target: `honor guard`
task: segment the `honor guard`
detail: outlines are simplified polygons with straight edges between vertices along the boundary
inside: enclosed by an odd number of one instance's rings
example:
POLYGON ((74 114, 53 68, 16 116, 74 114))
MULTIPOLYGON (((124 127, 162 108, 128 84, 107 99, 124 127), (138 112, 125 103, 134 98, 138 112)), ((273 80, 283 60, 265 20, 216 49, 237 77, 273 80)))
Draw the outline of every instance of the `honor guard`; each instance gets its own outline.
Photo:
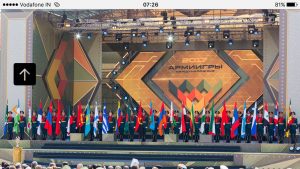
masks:
POLYGON ((241 143, 241 135, 242 123, 243 115, 241 111, 238 111, 238 118, 239 122, 238 131, 237 137, 236 140, 237 138, 237 143, 241 143))
POLYGON ((176 122, 173 122, 174 126, 173 127, 174 134, 179 134, 180 132, 180 117, 178 115, 179 113, 177 109, 174 113, 174 119, 172 119, 176 122))
POLYGON ((77 116, 75 112, 76 111, 72 111, 72 113, 70 117, 70 124, 71 122, 70 127, 70 133, 76 133, 77 131, 77 125, 76 127, 77 121, 77 116))
POLYGON ((264 121, 262 115, 262 111, 260 111, 258 115, 258 117, 256 117, 257 137, 259 143, 262 143, 263 136, 264 130, 264 121))
POLYGON ((61 136, 61 139, 64 140, 66 139, 67 135, 67 120, 68 122, 66 115, 64 111, 62 111, 62 115, 60 121, 61 136))
POLYGON ((92 110, 90 116, 90 134, 89 132, 90 136, 90 141, 93 141, 94 139, 94 126, 95 114, 92 110))
POLYGON ((121 114, 119 118, 120 118, 118 122, 119 134, 119 140, 122 141, 123 141, 124 134, 124 130, 126 121, 126 117, 124 113, 125 112, 121 112, 121 114))
POLYGON ((143 143, 144 142, 146 141, 146 131, 148 127, 147 128, 148 124, 148 117, 146 115, 145 111, 143 111, 142 118, 142 123, 140 127, 141 130, 139 131, 141 132, 140 135, 143 143))
POLYGON ((7 127, 8 125, 7 129, 8 133, 7 131, 8 136, 8 140, 12 140, 13 136, 13 132, 14 122, 14 118, 12 117, 12 113, 13 112, 9 111, 7 121, 7 127))
POLYGON ((26 118, 24 112, 25 111, 20 111, 20 120, 19 124, 20 132, 20 140, 23 140, 24 138, 25 130, 26 126, 27 122, 26 124, 26 118))
POLYGON ((279 112, 278 125, 278 140, 280 144, 282 144, 284 140, 284 137, 286 125, 286 120, 283 115, 283 112, 279 112))
POLYGON ((42 140, 46 140, 47 138, 47 129, 45 128, 46 118, 46 113, 44 110, 42 114, 41 128, 42 136, 42 140))
POLYGON ((253 118, 250 113, 249 110, 246 115, 246 120, 245 133, 245 137, 246 135, 245 139, 247 143, 250 143, 251 141, 251 131, 253 118))
POLYGON ((216 113, 215 122, 215 134, 214 138, 216 143, 218 143, 220 139, 220 130, 222 118, 220 117, 220 113, 221 112, 217 111, 216 111, 215 115, 216 113))
POLYGON ((207 136, 209 133, 210 118, 210 112, 208 111, 206 111, 205 115, 206 115, 205 119, 204 132, 207 136))
POLYGON ((200 133, 201 121, 201 117, 199 112, 197 110, 195 113, 195 126, 194 141, 197 142, 198 142, 200 138, 200 133))
POLYGON ((56 112, 57 111, 53 110, 52 115, 52 140, 56 140, 56 123, 57 117, 56 116, 56 112))
POLYGON ((189 140, 190 135, 189 137, 190 131, 190 120, 191 120, 190 116, 190 112, 186 112, 188 113, 185 115, 184 114, 185 122, 186 132, 182 134, 185 134, 183 136, 183 140, 186 142, 190 141, 189 140))
POLYGON ((135 129, 136 119, 135 114, 131 111, 130 119, 129 128, 129 136, 131 143, 134 139, 134 135, 135 129))
POLYGON ((298 123, 295 112, 293 112, 291 113, 292 117, 292 118, 289 122, 289 128, 291 136, 291 144, 295 144, 296 142, 296 131, 298 124, 298 123))
POLYGON ((275 123, 274 119, 273 112, 269 112, 269 121, 267 125, 268 129, 268 137, 269 143, 273 143, 274 135, 275 123))
POLYGON ((155 127, 153 131, 152 129, 152 142, 157 142, 157 138, 158 126, 158 121, 159 117, 158 119, 158 114, 156 110, 153 110, 154 116, 154 121, 155 127))
POLYGON ((170 120, 169 111, 166 111, 166 122, 168 123, 162 125, 167 125, 165 126, 167 127, 163 126, 164 128, 164 134, 169 134, 170 133, 170 129, 171 125, 170 120))
POLYGON ((112 110, 111 112, 110 110, 108 119, 109 127, 108 133, 113 133, 115 128, 115 124, 116 124, 115 122, 115 118, 113 116, 112 110))
POLYGON ((103 122, 103 113, 100 111, 98 118, 98 126, 97 124, 98 128, 99 141, 102 141, 102 136, 103 122))
POLYGON ((39 126, 39 124, 37 120, 37 115, 35 111, 34 110, 31 118, 32 124, 32 139, 35 140, 37 139, 37 130, 39 126))
POLYGON ((227 111, 227 118, 228 120, 225 124, 225 135, 226 143, 230 143, 230 136, 231 132, 232 122, 231 112, 229 111, 227 111))

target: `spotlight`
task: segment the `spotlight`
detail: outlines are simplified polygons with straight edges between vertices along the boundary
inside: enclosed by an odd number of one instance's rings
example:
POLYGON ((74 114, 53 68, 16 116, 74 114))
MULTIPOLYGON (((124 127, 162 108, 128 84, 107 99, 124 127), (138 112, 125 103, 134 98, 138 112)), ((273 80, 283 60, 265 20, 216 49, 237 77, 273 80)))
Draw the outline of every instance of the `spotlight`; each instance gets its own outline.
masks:
POLYGON ((129 49, 129 43, 128 42, 124 42, 123 45, 124 49, 127 50, 129 49))
POLYGON ((76 19, 75 20, 76 24, 79 23, 80 23, 80 19, 78 18, 76 19))
POLYGON ((185 46, 189 46, 190 45, 190 41, 189 38, 186 38, 185 42, 185 46))
POLYGON ((292 145, 289 149, 290 151, 294 151, 294 147, 292 145))
POLYGON ((160 27, 159 30, 160 33, 163 33, 164 32, 164 28, 162 27, 160 27))
POLYGON ((201 35, 200 31, 197 31, 196 34, 197 37, 201 36, 201 35))
POLYGON ((254 34, 255 33, 255 29, 256 29, 255 25, 248 25, 248 33, 250 34, 254 34))
POLYGON ((108 34, 108 33, 107 29, 102 29, 102 34, 103 36, 107 36, 108 34))
POLYGON ((169 22, 166 20, 168 19, 167 12, 166 11, 162 11, 161 14, 162 17, 163 15, 163 19, 164 23, 165 23, 169 22))
POLYGON ((122 41, 122 33, 117 33, 115 36, 116 41, 122 41))
POLYGON ((215 25, 215 30, 216 32, 220 32, 221 30, 220 29, 220 25, 215 25))
POLYGON ((296 151, 300 151, 300 147, 296 147, 296 151))
POLYGON ((214 46, 215 42, 213 41, 208 41, 208 48, 214 48, 214 46))
POLYGON ((138 29, 131 29, 131 37, 137 37, 137 35, 138 29))
POLYGON ((117 90, 118 89, 118 85, 116 85, 112 88, 115 90, 117 90))
POLYGON ((126 61, 124 60, 120 63, 123 65, 127 64, 126 63, 126 61))
POLYGON ((117 75, 117 71, 113 71, 113 73, 112 71, 113 75, 117 75))
POLYGON ((172 47, 172 42, 166 42, 166 47, 167 49, 171 49, 172 47))
POLYGON ((188 36, 190 36, 194 35, 194 27, 187 27, 187 32, 188 36))
POLYGON ((126 96, 124 96, 124 100, 127 100, 129 98, 126 96))
POLYGON ((170 17, 171 23, 174 27, 176 24, 176 17, 172 16, 170 17))
POLYGON ((173 42, 174 40, 174 33, 172 32, 173 33, 169 33, 168 36, 168 42, 173 42))
POLYGON ((230 31, 228 30, 224 31, 223 32, 223 38, 225 39, 229 39, 230 37, 230 31))
POLYGON ((92 33, 87 33, 87 38, 90 39, 92 38, 92 33))
POLYGON ((138 108, 134 107, 134 111, 138 110, 136 109, 138 108))
POLYGON ((259 41, 257 40, 253 40, 252 42, 252 46, 255 47, 259 47, 259 41))
POLYGON ((75 37, 77 38, 75 39, 80 39, 81 38, 81 34, 80 33, 76 33, 75 37))
POLYGON ((273 24, 275 23, 275 20, 277 16, 278 15, 272 13, 268 15, 268 23, 273 24))
POLYGON ((143 41, 143 46, 146 47, 147 47, 148 43, 148 41, 143 41))
POLYGON ((254 29, 254 33, 256 36, 259 32, 257 28, 254 29))
POLYGON ((227 43, 228 43, 228 45, 232 46, 233 44, 233 40, 231 39, 229 39, 227 43))
POLYGON ((146 32, 141 32, 141 36, 142 38, 146 38, 146 32))

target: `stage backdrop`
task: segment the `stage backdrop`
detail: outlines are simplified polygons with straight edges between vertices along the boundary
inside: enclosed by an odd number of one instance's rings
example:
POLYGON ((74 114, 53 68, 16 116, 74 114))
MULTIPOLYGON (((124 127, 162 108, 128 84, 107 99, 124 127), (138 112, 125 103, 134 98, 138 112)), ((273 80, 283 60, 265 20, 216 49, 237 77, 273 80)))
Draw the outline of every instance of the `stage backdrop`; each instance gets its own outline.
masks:
POLYGON ((245 101, 249 108, 263 93, 263 61, 251 50, 229 50, 221 51, 207 50, 205 51, 192 51, 148 52, 139 52, 134 59, 118 76, 115 80, 136 102, 142 102, 143 108, 148 112, 150 100, 152 101, 155 109, 159 110, 163 101, 170 109, 171 100, 174 104, 174 107, 180 110, 182 101, 185 103, 187 108, 191 109, 192 101, 196 110, 200 111, 205 107, 209 109, 214 101, 217 110, 220 109, 225 100, 228 110, 233 110, 234 101, 238 103, 239 110, 242 110, 245 101))

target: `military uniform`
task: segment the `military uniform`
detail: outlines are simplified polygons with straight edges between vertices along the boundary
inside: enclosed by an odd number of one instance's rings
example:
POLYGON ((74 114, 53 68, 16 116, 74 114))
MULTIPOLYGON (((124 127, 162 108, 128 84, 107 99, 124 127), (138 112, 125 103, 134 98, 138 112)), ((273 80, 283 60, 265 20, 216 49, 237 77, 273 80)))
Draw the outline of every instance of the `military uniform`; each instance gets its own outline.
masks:
POLYGON ((124 129, 126 121, 126 117, 122 115, 118 118, 120 118, 120 124, 118 124, 119 132, 119 137, 120 141, 123 141, 124 133, 124 129))
POLYGON ((296 131, 298 124, 297 118, 295 118, 293 117, 289 123, 289 128, 291 136, 291 144, 295 144, 296 142, 296 131))
POLYGON ((245 138, 246 142, 249 143, 251 142, 251 131, 253 118, 249 115, 247 115, 246 118, 245 134, 246 137, 245 138))
POLYGON ((136 122, 136 118, 132 113, 130 117, 129 129, 129 133, 130 141, 133 141, 134 139, 135 126, 136 122))
POLYGON ((274 117, 269 117, 269 120, 267 128, 268 126, 268 137, 269 143, 273 143, 274 135, 275 124, 274 117))
POLYGON ((97 124, 98 128, 99 141, 102 141, 102 136, 103 122, 103 115, 99 115, 98 120, 98 126, 97 124))
POLYGON ((26 121, 26 117, 24 116, 20 116, 19 129, 20 127, 20 140, 23 140, 24 138, 25 131, 26 125, 27 124, 26 121))
POLYGON ((205 119, 204 132, 207 136, 209 133, 210 120, 210 116, 206 116, 205 119))
POLYGON ((186 132, 184 134, 184 138, 183 138, 185 142, 188 142, 189 140, 190 126, 190 120, 191 120, 189 116, 188 115, 184 115, 185 121, 186 132))
POLYGON ((279 143, 280 143, 282 144, 284 140, 285 129, 286 125, 286 121, 284 117, 279 117, 278 120, 278 137, 279 143))
POLYGON ((232 118, 227 115, 227 119, 229 120, 225 123, 225 135, 226 143, 230 143, 231 128, 232 126, 232 118))
POLYGON ((257 130, 256 134, 257 132, 257 138, 259 143, 262 143, 263 136, 264 130, 264 126, 263 121, 264 123, 263 117, 256 117, 257 130))
POLYGON ((61 135, 61 139, 64 140, 66 139, 67 135, 67 125, 68 121, 67 123, 67 118, 64 114, 62 117, 61 115, 60 123, 61 135))
POLYGON ((220 139, 220 134, 221 120, 222 120, 220 116, 216 116, 215 119, 215 135, 214 139, 215 137, 215 142, 217 142, 218 143, 220 139))
POLYGON ((152 129, 152 141, 155 142, 157 141, 157 137, 158 127, 158 119, 159 119, 155 114, 154 117, 154 121, 155 127, 153 131, 152 129))
POLYGON ((109 116, 108 118, 109 128, 108 133, 113 133, 114 131, 115 126, 116 122, 115 124, 115 118, 113 116, 109 116))
POLYGON ((180 132, 180 116, 179 118, 176 114, 176 117, 174 114, 175 125, 173 129, 174 133, 175 134, 179 134, 180 132))
POLYGON ((194 132, 195 137, 194 135, 195 139, 194 137, 195 142, 198 142, 200 138, 200 131, 201 123, 201 119, 200 115, 196 115, 195 120, 195 134, 194 132))
POLYGON ((142 124, 140 126, 140 136, 142 140, 142 142, 146 141, 145 135, 146 137, 146 132, 148 124, 148 117, 144 116, 142 118, 142 124))
POLYGON ((94 115, 90 115, 90 134, 89 132, 90 136, 90 141, 93 141, 94 139, 94 121, 95 119, 94 115))
POLYGON ((78 131, 76 131, 77 117, 76 115, 71 115, 70 118, 71 123, 70 126, 70 133, 75 133, 78 131))
POLYGON ((47 136, 47 129, 45 127, 46 120, 46 116, 42 116, 42 120, 40 125, 41 125, 42 139, 45 140, 46 140, 47 136))
POLYGON ((164 125, 164 134, 169 134, 170 132, 171 123, 170 122, 170 116, 168 115, 167 114, 166 119, 167 124, 163 124, 167 126, 165 127, 164 125))
POLYGON ((14 118, 12 117, 8 117, 7 120, 7 127, 8 125, 7 129, 8 133, 7 131, 8 135, 8 140, 12 140, 13 138, 13 132, 14 122, 14 118))
POLYGON ((52 116, 52 140, 56 140, 56 121, 57 117, 56 116, 52 116))
POLYGON ((32 121, 32 136, 33 140, 36 140, 37 138, 37 130, 39 125, 37 120, 37 116, 33 115, 31 119, 32 121))

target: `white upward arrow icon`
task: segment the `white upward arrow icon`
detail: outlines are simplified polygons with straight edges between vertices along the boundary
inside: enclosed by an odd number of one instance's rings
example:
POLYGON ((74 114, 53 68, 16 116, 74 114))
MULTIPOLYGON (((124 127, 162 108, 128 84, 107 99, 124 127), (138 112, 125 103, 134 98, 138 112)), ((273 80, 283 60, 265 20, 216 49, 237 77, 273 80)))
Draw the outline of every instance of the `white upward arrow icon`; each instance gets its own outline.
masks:
POLYGON ((30 75, 30 74, 25 68, 18 74, 22 75, 20 74, 24 74, 23 77, 24 81, 26 81, 26 74, 30 75))

